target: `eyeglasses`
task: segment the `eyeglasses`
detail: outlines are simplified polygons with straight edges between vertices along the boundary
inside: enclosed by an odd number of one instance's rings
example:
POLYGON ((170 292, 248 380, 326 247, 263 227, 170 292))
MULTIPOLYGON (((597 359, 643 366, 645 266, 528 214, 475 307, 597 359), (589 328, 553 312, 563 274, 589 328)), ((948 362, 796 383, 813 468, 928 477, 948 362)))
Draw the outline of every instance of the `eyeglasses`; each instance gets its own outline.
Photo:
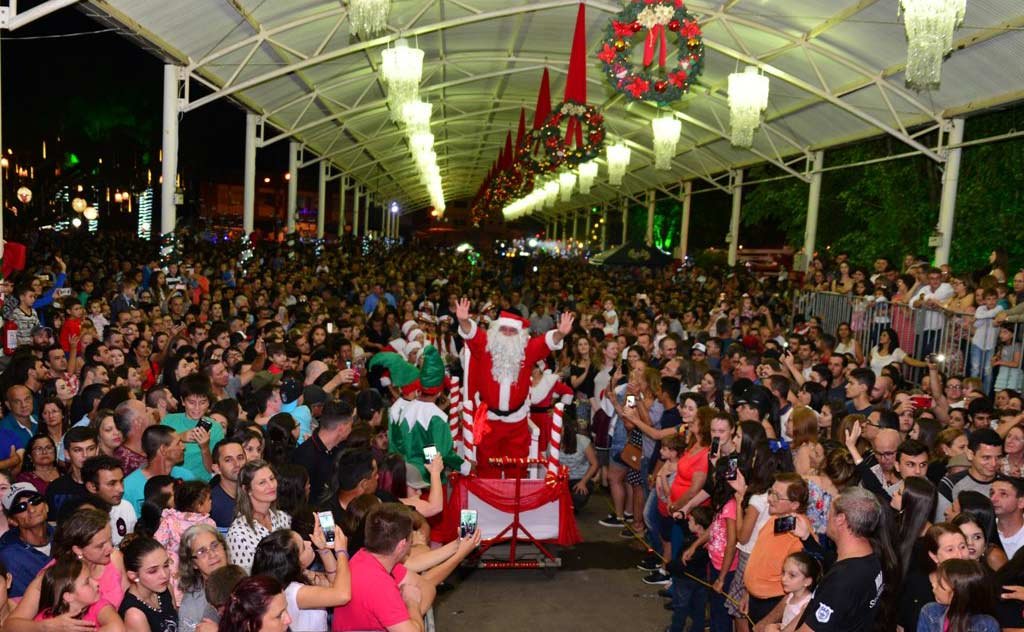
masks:
POLYGON ((31 449, 33 453, 39 453, 43 454, 55 452, 55 448, 51 445, 43 445, 41 446, 35 446, 31 449))
POLYGON ((193 555, 193 559, 204 558, 217 553, 218 551, 222 550, 223 546, 219 540, 215 540, 206 546, 196 550, 193 555))
POLYGON ((45 498, 41 495, 36 494, 26 499, 13 504, 10 509, 10 515, 18 514, 27 510, 31 506, 39 506, 45 502, 45 498))

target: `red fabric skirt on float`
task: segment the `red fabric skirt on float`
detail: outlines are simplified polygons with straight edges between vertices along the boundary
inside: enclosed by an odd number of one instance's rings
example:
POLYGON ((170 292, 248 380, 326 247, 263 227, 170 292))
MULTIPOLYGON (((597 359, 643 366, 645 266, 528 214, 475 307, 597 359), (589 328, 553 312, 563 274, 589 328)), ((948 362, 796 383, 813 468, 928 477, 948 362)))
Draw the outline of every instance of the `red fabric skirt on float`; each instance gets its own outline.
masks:
MULTIPOLYGON (((432 540, 439 542, 449 542, 459 536, 460 510, 469 509, 478 511, 478 525, 485 541, 501 536, 499 541, 512 539, 512 531, 506 529, 513 521, 517 509, 516 496, 517 478, 483 478, 452 475, 451 480, 451 492, 442 515, 441 526, 432 530, 432 540)), ((570 546, 582 541, 575 520, 572 497, 566 476, 543 479, 520 479, 518 510, 522 528, 516 536, 516 540, 529 540, 530 536, 539 541, 556 543, 561 546, 570 546)))

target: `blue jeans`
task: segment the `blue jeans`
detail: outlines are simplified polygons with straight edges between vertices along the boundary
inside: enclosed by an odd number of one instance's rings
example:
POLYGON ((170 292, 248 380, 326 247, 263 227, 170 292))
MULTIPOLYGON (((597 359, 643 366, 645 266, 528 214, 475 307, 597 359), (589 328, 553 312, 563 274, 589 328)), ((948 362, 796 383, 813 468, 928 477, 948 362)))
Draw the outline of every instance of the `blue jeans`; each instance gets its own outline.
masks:
POLYGON ((660 529, 662 517, 658 511, 657 506, 657 494, 653 492, 648 495, 644 506, 643 519, 647 529, 647 540, 648 544, 652 549, 660 554, 663 540, 669 533, 667 532, 663 534, 660 529))
POLYGON ((987 398, 992 387, 993 375, 993 368, 991 363, 994 351, 993 349, 987 350, 981 348, 971 343, 970 348, 970 375, 976 377, 981 377, 983 384, 983 392, 987 398))
POLYGON ((686 618, 690 618, 692 622, 690 628, 691 632, 702 632, 705 628, 705 611, 708 599, 708 589, 702 585, 684 577, 674 577, 671 588, 673 609, 669 632, 683 632, 686 626, 686 618))
MULTIPOLYGON (((726 596, 729 592, 731 584, 734 579, 735 571, 727 573, 723 587, 723 593, 708 591, 710 599, 710 626, 711 632, 731 632, 733 628, 733 620, 726 607, 726 596)), ((709 577, 713 580, 717 580, 719 571, 711 567, 709 577)))

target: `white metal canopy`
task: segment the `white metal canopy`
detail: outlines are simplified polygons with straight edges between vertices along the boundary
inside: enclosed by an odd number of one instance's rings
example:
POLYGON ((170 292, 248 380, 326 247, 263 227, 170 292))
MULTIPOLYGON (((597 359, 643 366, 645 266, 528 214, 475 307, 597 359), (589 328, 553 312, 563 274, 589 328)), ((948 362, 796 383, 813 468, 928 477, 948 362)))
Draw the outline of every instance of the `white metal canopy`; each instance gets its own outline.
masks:
MULTIPOLYGON (((393 0, 387 35, 364 41, 350 35, 345 3, 328 0, 86 0, 86 13, 131 35, 170 62, 183 66, 187 76, 180 110, 186 113, 220 98, 232 98, 260 116, 260 147, 290 139, 302 143, 304 166, 323 159, 367 190, 414 210, 429 204, 402 131, 390 118, 378 72, 382 50, 402 36, 426 52, 420 94, 435 105, 432 127, 447 200, 472 197, 511 130, 514 135, 520 107, 526 106, 530 121, 543 67, 551 68, 553 101, 561 100, 578 0, 393 0)), ((622 138, 634 149, 630 170, 621 187, 609 186, 603 168, 592 194, 573 198, 574 205, 601 202, 653 188, 667 191, 687 179, 728 191, 730 170, 766 161, 809 183, 814 150, 885 134, 940 163, 945 160, 944 139, 952 118, 1024 99, 1024 3, 1019 0, 968 0, 965 20, 954 36, 954 51, 943 65, 941 89, 917 93, 904 86, 907 40, 892 0, 691 0, 687 8, 701 19, 707 53, 700 86, 673 107, 684 124, 672 171, 654 171, 650 126, 654 106, 627 104, 610 89, 593 54, 609 20, 622 6, 609 0, 586 0, 589 42, 588 101, 603 108, 611 138, 622 138), (726 76, 748 64, 756 65, 771 79, 770 103, 750 150, 730 145, 726 76), (926 146, 923 135, 940 129, 940 146, 926 146)))

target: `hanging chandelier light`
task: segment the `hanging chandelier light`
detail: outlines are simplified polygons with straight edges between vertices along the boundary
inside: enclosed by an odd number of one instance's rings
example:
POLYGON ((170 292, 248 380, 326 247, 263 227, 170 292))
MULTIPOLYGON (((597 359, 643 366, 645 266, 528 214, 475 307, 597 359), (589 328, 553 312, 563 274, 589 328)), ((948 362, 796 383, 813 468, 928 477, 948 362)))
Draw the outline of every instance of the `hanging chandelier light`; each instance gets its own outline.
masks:
POLYGON ((940 84, 942 59, 953 48, 953 32, 963 21, 966 9, 966 0, 900 0, 899 6, 904 15, 905 29, 908 41, 908 51, 906 71, 906 83, 917 89, 937 88, 940 84))
POLYGON ((760 74, 756 66, 747 66, 742 73, 731 73, 728 78, 728 100, 730 108, 731 144, 737 147, 748 148, 752 147, 754 130, 759 126, 761 115, 768 105, 769 83, 768 77, 760 74))
POLYGON ((398 120, 402 119, 404 104, 418 100, 418 90, 422 75, 424 52, 419 49, 409 47, 406 39, 400 38, 395 43, 395 47, 382 51, 381 78, 387 87, 387 99, 393 120, 398 120))
POLYGON ((421 132, 429 132, 432 112, 432 103, 416 100, 405 103, 402 108, 401 115, 402 121, 406 127, 406 133, 410 135, 421 132))
POLYGON ((544 206, 548 208, 552 208, 557 200, 560 189, 559 181, 552 180, 545 184, 543 189, 545 194, 544 206))
POLYGON ((629 164, 631 156, 631 149, 623 142, 607 145, 606 152, 609 179, 609 183, 613 185, 621 185, 623 177, 629 164))
POLYGON ((671 161, 676 152, 676 148, 681 130, 681 121, 669 113, 652 120, 652 124, 655 158, 655 168, 659 170, 669 170, 671 166, 671 161))
POLYGON ((350 32, 364 39, 384 31, 386 27, 390 9, 390 0, 349 0, 349 12, 350 32))
POLYGON ((592 186, 598 174, 598 163, 594 160, 580 164, 579 169, 579 186, 581 194, 589 194, 592 186))
POLYGON ((567 171, 559 174, 558 183, 561 202, 568 202, 571 198, 576 182, 577 178, 576 174, 570 171, 567 171))

